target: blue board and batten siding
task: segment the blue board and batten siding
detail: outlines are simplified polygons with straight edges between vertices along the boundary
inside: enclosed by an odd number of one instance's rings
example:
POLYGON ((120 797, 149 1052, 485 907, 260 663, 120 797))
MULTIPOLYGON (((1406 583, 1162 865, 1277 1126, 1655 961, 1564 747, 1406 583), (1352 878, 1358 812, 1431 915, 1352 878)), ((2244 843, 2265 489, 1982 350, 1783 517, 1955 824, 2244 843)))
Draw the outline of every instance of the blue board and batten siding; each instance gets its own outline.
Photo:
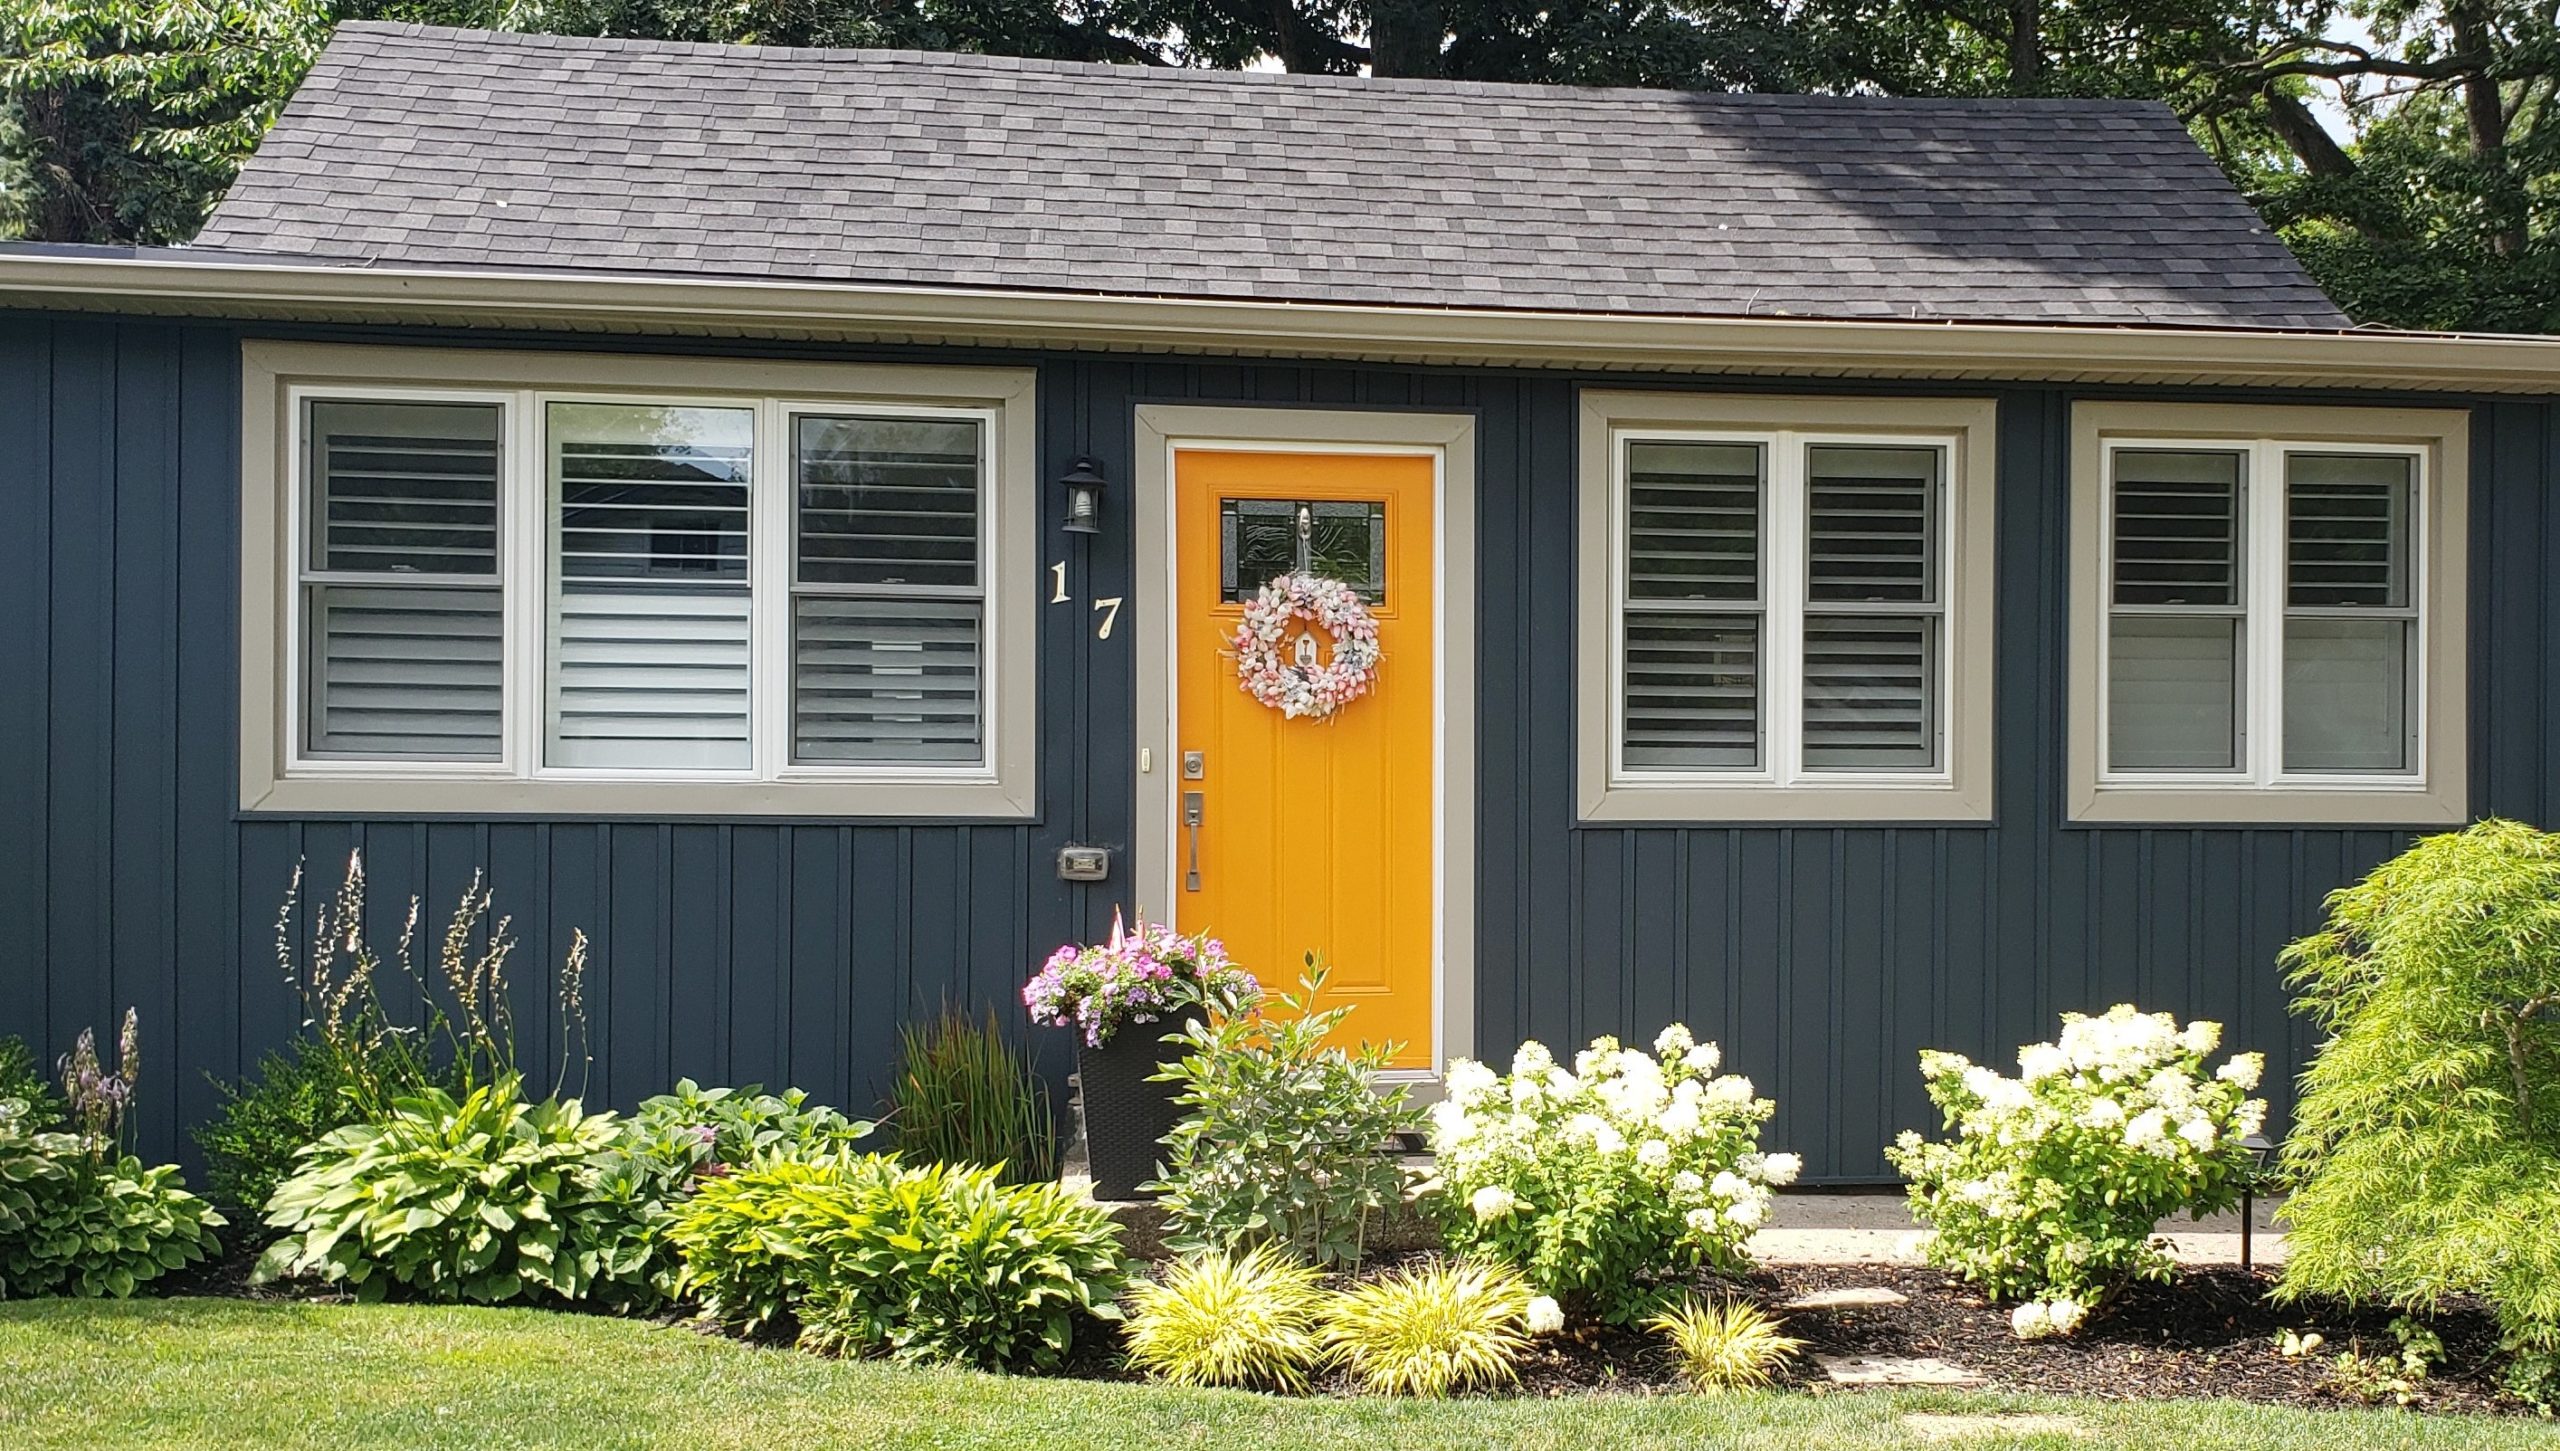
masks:
MULTIPOLYGON (((271 920, 296 860, 328 878, 352 847, 364 850, 385 941, 414 891, 434 918, 483 869, 516 922, 523 1047, 536 1059, 557 1051, 543 1006, 573 928, 592 937, 593 1093, 623 1103, 673 1080, 792 1082, 859 1109, 875 1102, 902 1018, 945 1002, 1002 1002, 1050 944, 1103 924, 1127 880, 1080 888, 1053 879, 1053 851, 1070 840, 1126 845, 1132 832, 1134 628, 1099 642, 1080 609, 1041 614, 1041 816, 1030 824, 244 819, 235 801, 239 330, 230 326, 0 315, 0 1031, 55 1051, 132 1004, 144 1018, 143 1147, 170 1156, 228 1078, 294 1031, 297 1011, 273 956, 271 920)), ((2274 953, 2315 919, 2320 896, 2396 849, 2394 831, 2080 828, 2062 821, 2066 389, 2001 389, 1997 824, 1985 827, 1578 826, 1572 798, 1575 380, 1562 375, 1121 359, 1087 354, 1040 359, 1042 467, 1052 476, 1085 451, 1129 481, 1136 402, 1184 400, 1473 409, 1481 417, 1477 1043, 1497 1053, 1527 1034, 1562 1044, 1685 1018, 1781 1103, 1770 1142, 1802 1151, 1820 1178, 1881 1178, 1880 1148, 1899 1128, 1932 1126, 1912 1062, 1924 1044, 1995 1055, 2048 1032, 2053 1013, 2125 1000, 2224 1019, 2233 1045, 2268 1049, 2282 1084, 2310 1043, 2286 1010, 2274 953)), ((2560 618, 2544 562, 2560 555, 2551 406, 2487 401, 2475 411, 2471 808, 2553 822, 2560 618)), ((1075 596, 1137 595, 1126 491, 1111 496, 1103 535, 1069 544, 1045 483, 1042 559, 1068 558, 1075 596)), ((1064 1072, 1064 1035, 1044 1033, 1044 1061, 1064 1072)))

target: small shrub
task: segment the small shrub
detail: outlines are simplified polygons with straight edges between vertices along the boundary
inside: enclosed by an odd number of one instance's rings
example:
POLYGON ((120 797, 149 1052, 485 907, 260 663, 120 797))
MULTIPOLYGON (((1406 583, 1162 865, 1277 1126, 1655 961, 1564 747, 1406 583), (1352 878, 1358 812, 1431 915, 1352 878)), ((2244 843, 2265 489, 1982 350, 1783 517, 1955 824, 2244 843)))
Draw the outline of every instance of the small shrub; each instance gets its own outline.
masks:
POLYGON ((148 1167, 121 1148, 139 1069, 138 1022, 129 1010, 120 1037, 117 1069, 109 1073, 99 1061, 93 1033, 84 1029, 63 1061, 62 1115, 75 1131, 47 1131, 23 1097, 0 1098, 0 1297, 46 1294, 125 1297, 166 1273, 201 1261, 220 1250, 214 1230, 226 1221, 180 1184, 175 1166, 148 1167))
POLYGON ((535 1297, 623 1299, 646 1270, 645 1237, 634 1235, 625 1210, 594 1194, 596 1165, 617 1140, 621 1128, 612 1113, 586 1113, 576 1100, 527 1102, 511 1079, 456 1097, 434 1088, 397 1102, 385 1119, 341 1127, 310 1147, 269 1203, 266 1223, 285 1233, 260 1261, 258 1276, 305 1274, 351 1285, 364 1299, 380 1298, 396 1286, 431 1300, 493 1303, 535 1297))
POLYGON ((64 1122, 62 1102, 52 1083, 43 1073, 35 1055, 19 1036, 0 1036, 0 1100, 17 1100, 25 1104, 24 1125, 29 1133, 58 1129, 64 1122))
POLYGON ((1438 1398, 1458 1389, 1502 1384, 1517 1379, 1517 1363, 1529 1346, 1526 1323, 1532 1296, 1529 1283, 1510 1267, 1489 1260, 1461 1263, 1437 1262, 1413 1269, 1400 1269, 1350 1287, 1334 1297, 1327 1309, 1325 1340, 1332 1354, 1371 1392, 1438 1398))
POLYGON ((2440 1336, 2406 1316, 2396 1317, 2387 1327, 2397 1344, 2397 1352, 2367 1354, 2359 1344, 2338 1356, 2329 1384, 2344 1397, 2368 1404, 2389 1402, 2406 1407, 2422 1398, 2426 1381, 2445 1352, 2440 1336))
POLYGON ((2242 1141, 2262 1124, 2266 1104, 2248 1097, 2262 1073, 2259 1054, 2238 1055, 2213 1072, 2204 1065, 2219 1043, 2220 1026, 2200 1020, 2181 1028, 2169 1014, 2142 1014, 2123 1004, 2099 1018, 2066 1013, 2059 1041, 2021 1049, 2019 1077, 2010 1078, 1951 1053, 1924 1051, 1920 1061, 1929 1094, 1955 1137, 1930 1143, 1907 1131, 1887 1155, 1908 1181, 1911 1212, 1929 1228, 1925 1256, 2000 1299, 2023 1298, 2011 1321, 2021 1339, 2072 1334, 2096 1306, 2132 1278, 2167 1279, 2175 1267, 2151 1239, 2158 1221, 2175 1213, 2208 1214, 2236 1204, 2256 1165, 2242 1141))
POLYGON ((620 1151, 637 1157, 672 1196, 689 1188, 695 1179, 723 1174, 763 1157, 815 1159, 849 1148, 872 1133, 873 1124, 852 1120, 834 1108, 810 1103, 806 1091, 793 1087, 778 1095, 763 1094, 759 1085, 703 1088, 691 1079, 681 1079, 670 1092, 644 1100, 626 1123, 620 1151))
POLYGON ((1327 976, 1311 955, 1300 993, 1277 996, 1275 1013, 1252 1011, 1193 1026, 1173 1039, 1182 1056, 1158 1077, 1180 1085, 1176 1099, 1185 1114, 1165 1142, 1166 1162, 1158 1190, 1172 1247, 1185 1250, 1224 1250, 1274 1241, 1316 1265, 1358 1264, 1371 1216, 1400 1202, 1405 1177, 1388 1141, 1422 1124, 1401 1084, 1380 1092, 1375 1081, 1396 1049, 1364 1044, 1357 1056, 1326 1043, 1352 1009, 1312 1010, 1327 976))
POLYGON ((2283 1210, 2290 1232, 2281 1296, 2332 1295, 2425 1312, 2455 1295, 2478 1294, 2492 1305, 2514 1354, 2560 1353, 2560 836, 2493 819, 2461 832, 2428 837, 2329 899, 2326 925, 2285 952, 2299 1004, 2326 1036, 2306 1072, 2283 1162, 2293 1188, 2283 1210))
POLYGON ((1775 1105, 1755 1097, 1748 1078, 1715 1075, 1720 1052, 1674 1024, 1657 1038, 1654 1056, 1599 1038, 1566 1071, 1536 1042, 1522 1044, 1507 1078, 1472 1060, 1457 1060, 1446 1075, 1447 1097, 1431 1111, 1438 1192, 1428 1200, 1450 1249, 1511 1263, 1545 1294, 1587 1296, 1610 1323, 1628 1324, 1661 1307, 1667 1284, 1697 1267, 1735 1273, 1747 1266, 1742 1246, 1767 1218, 1772 1187, 1792 1182, 1801 1167, 1794 1154, 1760 1154, 1757 1135, 1775 1105))
POLYGON ((1803 1348, 1803 1341, 1783 1334, 1783 1322, 1744 1300, 1731 1299, 1709 1306, 1692 1297, 1646 1323, 1666 1338, 1684 1374, 1698 1390, 1711 1394, 1767 1388, 1774 1383, 1776 1370, 1803 1348))
POLYGON ((1140 1282, 1131 1290, 1125 1335, 1129 1364, 1151 1376, 1176 1385, 1262 1387, 1303 1392, 1311 1369, 1323 1354, 1320 1326, 1325 1299, 1317 1271, 1294 1260, 1276 1245, 1265 1243, 1242 1254, 1216 1252, 1187 1256, 1168 1269, 1160 1281, 1140 1282))
POLYGON ((277 1186, 292 1173, 298 1151, 361 1117, 353 1081, 340 1063, 312 1040, 301 1040, 282 1052, 267 1053, 251 1076, 237 1085, 220 1084, 223 1100, 214 1115, 194 1130, 194 1138, 206 1157, 208 1190, 222 1204, 256 1209, 265 1205, 277 1186))
POLYGON ((1065 1360, 1079 1317, 1117 1319, 1116 1297, 1125 1283, 1116 1222, 1089 1199, 1054 1184, 1003 1186, 993 1168, 937 1164, 904 1169, 884 1182, 858 1229, 820 1240, 812 1290, 798 1311, 804 1347, 834 1354, 880 1354, 915 1363, 1047 1370, 1065 1360))
POLYGON ((890 1121, 895 1125, 900 1153, 911 1161, 1003 1166, 1005 1183, 1044 1183, 1058 1178, 1056 1130, 1048 1087, 1004 1037, 992 1011, 977 1019, 948 1009, 929 1023, 909 1023, 901 1027, 902 1062, 890 1093, 890 1121))
POLYGON ((701 1183, 694 1194, 672 1210, 663 1234, 682 1259, 679 1285, 714 1321, 753 1336, 789 1323, 795 1307, 825 1268, 823 1245, 865 1226, 886 1182, 899 1172, 894 1158, 838 1153, 804 1159, 763 1158, 701 1183))

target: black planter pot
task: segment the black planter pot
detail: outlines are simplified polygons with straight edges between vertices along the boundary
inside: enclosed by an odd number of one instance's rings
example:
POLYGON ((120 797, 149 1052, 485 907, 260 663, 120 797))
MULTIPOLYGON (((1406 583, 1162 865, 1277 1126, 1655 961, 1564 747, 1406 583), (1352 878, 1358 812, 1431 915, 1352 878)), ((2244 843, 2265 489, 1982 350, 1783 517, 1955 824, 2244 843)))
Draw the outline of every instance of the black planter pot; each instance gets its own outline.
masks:
POLYGON ((1178 1083, 1148 1081, 1180 1054, 1161 1039, 1200 1020, 1194 1012, 1171 1019, 1123 1026, 1104 1047, 1078 1045, 1077 1068, 1087 1153, 1095 1198, 1109 1200, 1153 1198, 1138 1187, 1155 1178, 1164 1139, 1181 1116, 1174 1101, 1178 1083))

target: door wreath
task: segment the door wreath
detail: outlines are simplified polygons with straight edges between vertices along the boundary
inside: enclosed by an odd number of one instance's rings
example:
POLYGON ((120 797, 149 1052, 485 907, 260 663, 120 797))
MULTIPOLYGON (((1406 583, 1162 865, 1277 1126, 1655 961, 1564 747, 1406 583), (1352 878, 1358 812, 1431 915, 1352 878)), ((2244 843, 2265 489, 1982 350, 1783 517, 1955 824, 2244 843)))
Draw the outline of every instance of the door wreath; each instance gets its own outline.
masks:
POLYGON ((1285 718, 1326 718, 1373 687, 1381 654, 1376 620, 1356 590, 1343 581, 1294 572, 1271 580, 1247 604, 1233 640, 1241 689, 1263 704, 1279 709, 1285 718), (1282 647, 1284 634, 1295 621, 1304 621, 1332 635, 1331 659, 1317 661, 1312 639, 1302 634, 1293 659, 1282 647))

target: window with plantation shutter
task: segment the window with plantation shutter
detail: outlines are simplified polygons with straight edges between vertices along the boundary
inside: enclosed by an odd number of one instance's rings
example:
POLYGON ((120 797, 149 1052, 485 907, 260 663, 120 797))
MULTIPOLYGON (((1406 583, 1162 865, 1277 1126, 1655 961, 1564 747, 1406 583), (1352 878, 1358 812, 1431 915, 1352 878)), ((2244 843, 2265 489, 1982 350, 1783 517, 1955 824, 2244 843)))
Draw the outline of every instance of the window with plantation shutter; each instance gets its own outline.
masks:
POLYGON ((243 344, 240 799, 244 811, 412 814, 1024 819, 1036 814, 1038 538, 1045 491, 1035 489, 1037 371, 1028 368, 549 353, 252 340, 243 344))
POLYGON ((429 760, 489 760, 501 754, 503 721, 502 593, 499 578, 499 504, 503 410, 498 404, 313 399, 303 409, 308 504, 303 584, 308 747, 314 755, 429 760))
POLYGON ((978 420, 811 415, 793 417, 796 539, 793 588, 793 755, 798 761, 832 763, 973 762, 983 755, 983 585, 980 554, 984 452, 983 426, 978 420))
MULTIPOLYGON (((1992 423, 1989 405, 1916 401, 1686 399, 1605 395, 1628 409, 1699 416, 1696 427, 1612 425, 1605 437, 1608 511, 1584 516, 1607 530, 1598 556, 1610 647, 1606 758, 1581 767, 1585 811, 1621 819, 1688 819, 1681 813, 1809 818, 1836 810, 1912 820, 1937 812, 1970 817, 1986 809, 1987 743, 1951 739, 1960 694, 1966 720, 1987 719, 1987 615, 1959 601, 1988 593, 1988 478, 1974 449, 1992 423)), ((1586 405, 1586 427, 1606 416, 1586 405)))
POLYGON ((1807 448, 1809 562, 1804 640, 1803 762, 1808 769, 1870 770, 1929 769, 1936 763, 1938 744, 1940 589, 1937 545, 1941 449, 1818 444, 1807 448))
POLYGON ((1624 759, 1632 769, 1753 768, 1760 762, 1763 450, 1759 445, 1704 442, 1635 441, 1627 449, 1627 577, 1624 628, 1624 759))
POLYGON ((551 474, 554 555, 547 763, 560 767, 737 771, 751 767, 749 512, 755 415, 741 408, 566 402, 550 404, 544 421, 551 474))
POLYGON ((2085 403, 2074 406, 2075 567, 2069 776, 2074 819, 2437 825, 2467 819, 2461 761, 2464 469, 2469 421, 2462 411, 2196 404, 2085 403))

